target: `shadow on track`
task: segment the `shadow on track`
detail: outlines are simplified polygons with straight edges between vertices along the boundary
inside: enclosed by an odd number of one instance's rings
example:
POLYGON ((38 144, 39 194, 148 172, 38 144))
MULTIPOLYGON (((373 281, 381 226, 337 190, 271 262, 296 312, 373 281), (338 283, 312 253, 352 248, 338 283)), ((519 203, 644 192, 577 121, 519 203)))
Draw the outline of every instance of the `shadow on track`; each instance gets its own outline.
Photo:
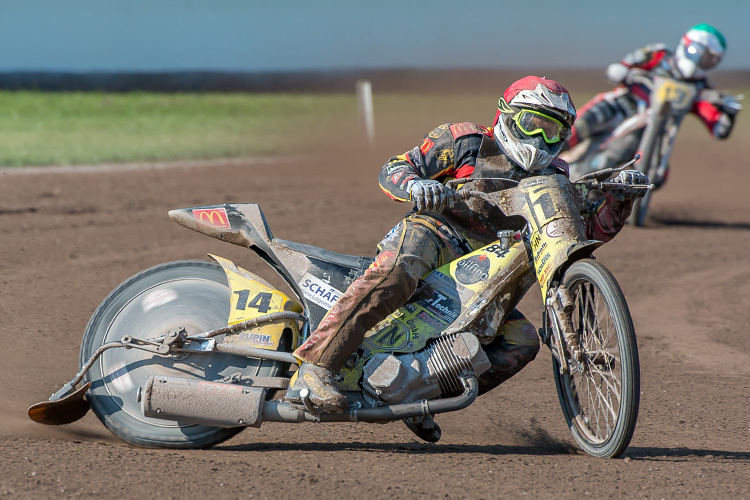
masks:
MULTIPOLYGON (((446 454, 524 455, 537 456, 572 455, 586 456, 586 454, 568 443, 557 441, 547 441, 540 444, 502 445, 464 445, 460 444, 436 445, 418 442, 400 443, 381 443, 361 442, 339 443, 257 443, 212 447, 213 450, 233 452, 286 451, 328 452, 345 451, 398 454, 423 454, 427 455, 446 454)), ((750 452, 736 452, 706 449, 641 447, 631 447, 620 458, 625 459, 651 461, 693 461, 700 459, 743 462, 750 465, 750 452)))
POLYGON ((445 445, 416 442, 400 443, 385 443, 351 442, 349 443, 258 443, 212 447, 213 450, 226 451, 254 452, 261 451, 308 451, 321 452, 352 451, 397 454, 427 454, 431 455, 464 453, 469 454, 504 455, 566 455, 583 453, 561 441, 558 446, 512 445, 471 445, 453 444, 445 445))
POLYGON ((623 456, 638 460, 661 460, 676 461, 673 459, 685 459, 679 461, 686 461, 698 458, 726 460, 745 462, 750 466, 750 452, 735 452, 705 449, 679 448, 636 447, 630 447, 623 456))
POLYGON ((695 220, 687 219, 671 216, 661 216, 655 215, 650 217, 649 222, 652 228, 656 225, 659 226, 682 227, 719 229, 726 229, 744 231, 750 230, 750 223, 731 223, 707 220, 695 220))

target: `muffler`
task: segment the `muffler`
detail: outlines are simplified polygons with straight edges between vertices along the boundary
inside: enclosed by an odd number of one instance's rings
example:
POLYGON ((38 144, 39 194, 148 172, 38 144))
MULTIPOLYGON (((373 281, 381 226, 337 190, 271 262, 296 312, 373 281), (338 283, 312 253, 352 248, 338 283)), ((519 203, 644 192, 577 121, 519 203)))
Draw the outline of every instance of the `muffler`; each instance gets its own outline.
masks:
POLYGON ((207 381, 163 376, 151 376, 139 393, 143 416, 215 427, 261 427, 263 407, 265 401, 266 389, 207 381))
POLYGON ((459 377, 464 388, 463 394, 431 401, 423 400, 410 403, 370 408, 361 408, 353 404, 346 413, 334 414, 312 414, 286 401, 265 401, 267 389, 189 379, 160 376, 151 376, 138 394, 144 416, 154 418, 217 427, 260 427, 263 421, 294 423, 311 422, 362 422, 381 423, 460 410, 470 405, 478 395, 478 382, 474 373, 465 373, 459 377))

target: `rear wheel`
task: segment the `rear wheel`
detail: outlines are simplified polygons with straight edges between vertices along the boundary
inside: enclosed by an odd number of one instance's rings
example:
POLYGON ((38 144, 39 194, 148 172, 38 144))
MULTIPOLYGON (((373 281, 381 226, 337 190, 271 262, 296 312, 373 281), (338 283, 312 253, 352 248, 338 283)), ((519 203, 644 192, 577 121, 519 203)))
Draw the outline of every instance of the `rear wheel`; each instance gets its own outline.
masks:
MULTIPOLYGON (((132 444, 140 446, 170 448, 200 448, 215 445, 237 434, 242 428, 218 428, 143 417, 137 395, 151 374, 216 381, 235 376, 276 376, 285 367, 280 363, 217 353, 160 356, 138 349, 115 348, 106 350, 87 373, 84 382, 92 382, 87 398, 95 414, 115 435, 132 444)), ((190 335, 226 326, 229 312, 230 292, 223 269, 215 263, 200 261, 178 261, 155 266, 128 279, 113 290, 100 305, 87 325, 82 342, 80 357, 81 366, 102 344, 119 341, 126 335, 139 339, 153 338, 184 327, 190 335)))
POLYGON ((634 433, 638 414, 640 390, 640 372, 635 332, 627 305, 619 286, 609 271, 599 263, 589 260, 583 260, 573 264, 565 273, 563 283, 569 290, 574 301, 573 324, 579 336, 582 354, 581 371, 569 374, 560 374, 560 363, 553 357, 554 375, 560 403, 573 437, 580 447, 589 454, 599 457, 618 457, 625 451, 634 433))

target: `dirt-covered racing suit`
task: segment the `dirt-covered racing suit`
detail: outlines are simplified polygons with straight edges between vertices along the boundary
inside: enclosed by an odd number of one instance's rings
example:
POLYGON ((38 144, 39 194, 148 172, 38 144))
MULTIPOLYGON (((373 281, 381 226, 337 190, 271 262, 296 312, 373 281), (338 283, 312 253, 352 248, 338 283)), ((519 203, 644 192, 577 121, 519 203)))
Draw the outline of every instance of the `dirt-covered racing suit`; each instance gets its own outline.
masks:
MULTIPOLYGON (((642 84, 629 81, 627 72, 633 68, 655 74, 689 82, 699 85, 700 93, 691 110, 705 125, 713 136, 718 139, 724 139, 729 136, 733 127, 736 111, 731 108, 726 108, 708 99, 709 93, 704 91, 712 88, 706 78, 702 78, 687 80, 679 73, 672 52, 663 44, 651 44, 630 53, 618 63, 611 64, 606 72, 609 80, 618 85, 615 89, 597 95, 580 108, 571 136, 567 142, 566 147, 571 148, 588 138, 598 135, 611 133, 623 120, 636 113, 640 102, 648 104, 650 97, 649 89, 642 84)), ((629 158, 620 158, 623 162, 629 158)))
MULTIPOLYGON (((363 276, 354 281, 321 322, 315 332, 294 353, 297 358, 326 368, 334 373, 338 372, 364 339, 365 333, 395 310, 404 305, 414 293, 423 275, 465 254, 497 240, 497 231, 504 229, 520 229, 518 220, 507 217, 498 209, 476 198, 466 202, 459 202, 440 213, 431 212, 419 214, 412 211, 380 241, 376 259, 363 276)), ((441 124, 425 136, 422 145, 389 160, 381 169, 379 183, 384 192, 395 201, 406 202, 411 198, 405 187, 413 179, 433 179, 444 183, 451 179, 464 179, 474 190, 493 191, 491 178, 519 180, 532 175, 511 161, 493 139, 492 130, 472 123, 441 124)), ((493 367, 479 378, 480 394, 495 387, 516 373, 534 358, 539 349, 539 340, 534 326, 519 311, 513 311, 496 334, 483 341, 493 367)), ((597 203, 592 203, 586 218, 586 231, 589 238, 608 241, 622 228, 632 209, 632 200, 618 199, 606 193, 597 203)), ((567 162, 556 158, 541 174, 568 174, 567 162)))

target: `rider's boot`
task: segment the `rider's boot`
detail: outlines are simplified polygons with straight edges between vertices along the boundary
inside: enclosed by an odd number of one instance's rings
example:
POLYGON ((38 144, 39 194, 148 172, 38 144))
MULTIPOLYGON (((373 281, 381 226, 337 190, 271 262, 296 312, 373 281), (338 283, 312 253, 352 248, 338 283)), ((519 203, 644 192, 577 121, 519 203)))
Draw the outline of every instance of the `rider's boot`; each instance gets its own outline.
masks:
POLYGON ((406 425, 416 436, 425 441, 431 443, 437 443, 441 437, 441 429, 431 416, 427 415, 427 416, 407 418, 403 420, 406 425))
POLYGON ((348 405, 345 396, 339 392, 334 382, 332 372, 326 368, 307 362, 303 362, 293 377, 284 399, 298 405, 303 403, 301 393, 302 389, 308 389, 310 402, 315 406, 329 413, 341 413, 347 409, 348 405))

